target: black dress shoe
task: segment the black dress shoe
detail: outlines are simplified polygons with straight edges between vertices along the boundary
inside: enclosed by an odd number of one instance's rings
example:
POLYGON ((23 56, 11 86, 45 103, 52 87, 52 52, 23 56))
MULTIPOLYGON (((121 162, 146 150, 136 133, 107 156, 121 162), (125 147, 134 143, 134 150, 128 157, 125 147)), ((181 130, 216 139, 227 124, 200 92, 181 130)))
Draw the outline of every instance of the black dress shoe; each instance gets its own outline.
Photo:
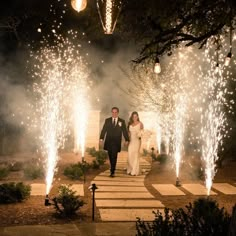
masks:
POLYGON ((110 177, 115 177, 115 175, 114 174, 110 174, 110 177))

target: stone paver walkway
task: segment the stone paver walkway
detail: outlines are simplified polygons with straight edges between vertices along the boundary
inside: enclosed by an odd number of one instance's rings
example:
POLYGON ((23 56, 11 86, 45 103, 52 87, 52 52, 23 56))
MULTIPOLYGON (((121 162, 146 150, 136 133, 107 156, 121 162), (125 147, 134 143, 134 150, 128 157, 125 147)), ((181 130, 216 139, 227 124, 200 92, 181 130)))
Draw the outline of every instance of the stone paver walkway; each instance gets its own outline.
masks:
POLYGON ((103 172, 96 176, 92 182, 95 183, 98 188, 95 194, 95 200, 97 208, 99 211, 102 221, 136 221, 138 217, 144 220, 154 220, 154 214, 152 214, 152 211, 158 209, 163 210, 164 206, 160 201, 155 199, 153 195, 149 193, 149 192, 144 185, 145 174, 149 172, 151 168, 151 164, 141 157, 140 159, 140 168, 143 174, 139 176, 131 176, 126 174, 127 152, 121 152, 118 157, 116 174, 114 178, 109 177, 109 170, 103 172))
MULTIPOLYGON (((110 172, 107 170, 96 176, 92 182, 96 184, 98 188, 95 194, 95 202, 101 217, 101 220, 106 222, 111 221, 136 221, 138 217, 144 220, 153 220, 154 218, 153 210, 157 210, 163 212, 164 206, 162 202, 154 197, 146 188, 144 184, 145 175, 150 171, 151 167, 150 163, 143 158, 140 158, 140 168, 144 172, 139 176, 130 176, 126 174, 127 152, 121 152, 118 157, 117 168, 116 173, 114 178, 109 177, 110 172)), ((168 197, 185 197, 188 195, 207 195, 207 190, 203 184, 199 183, 190 183, 184 184, 179 188, 173 184, 153 184, 152 187, 158 191, 160 195, 168 197)), ((227 195, 232 194, 236 194, 236 187, 227 183, 214 183, 210 192, 210 195, 226 194, 227 195)))

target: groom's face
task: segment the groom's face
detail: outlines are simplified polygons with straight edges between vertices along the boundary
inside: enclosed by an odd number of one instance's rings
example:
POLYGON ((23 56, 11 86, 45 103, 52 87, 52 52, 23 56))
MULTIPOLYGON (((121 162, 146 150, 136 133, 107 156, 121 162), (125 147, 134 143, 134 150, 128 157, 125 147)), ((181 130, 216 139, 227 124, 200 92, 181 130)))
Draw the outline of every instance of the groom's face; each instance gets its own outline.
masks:
POLYGON ((112 109, 112 116, 113 118, 117 118, 119 113, 117 109, 112 109))

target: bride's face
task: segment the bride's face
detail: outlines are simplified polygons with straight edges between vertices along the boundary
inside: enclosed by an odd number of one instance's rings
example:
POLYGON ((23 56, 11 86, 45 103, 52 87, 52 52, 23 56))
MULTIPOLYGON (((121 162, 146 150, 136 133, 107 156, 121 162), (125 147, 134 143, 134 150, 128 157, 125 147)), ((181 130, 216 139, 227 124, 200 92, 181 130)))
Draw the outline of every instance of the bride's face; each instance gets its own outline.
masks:
POLYGON ((136 114, 134 114, 132 118, 133 122, 139 121, 138 120, 138 115, 136 114))

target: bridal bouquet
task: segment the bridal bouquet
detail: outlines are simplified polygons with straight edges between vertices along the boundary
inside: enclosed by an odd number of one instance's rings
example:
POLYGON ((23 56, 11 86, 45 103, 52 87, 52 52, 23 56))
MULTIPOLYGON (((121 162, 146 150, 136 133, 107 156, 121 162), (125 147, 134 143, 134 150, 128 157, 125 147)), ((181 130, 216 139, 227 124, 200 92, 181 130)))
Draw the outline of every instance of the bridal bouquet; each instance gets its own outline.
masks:
POLYGON ((144 130, 142 129, 138 131, 137 134, 138 138, 141 139, 144 133, 144 130))
POLYGON ((137 134, 137 135, 140 140, 143 136, 144 137, 148 139, 151 137, 152 133, 152 132, 148 130, 144 130, 142 129, 138 131, 137 134))

